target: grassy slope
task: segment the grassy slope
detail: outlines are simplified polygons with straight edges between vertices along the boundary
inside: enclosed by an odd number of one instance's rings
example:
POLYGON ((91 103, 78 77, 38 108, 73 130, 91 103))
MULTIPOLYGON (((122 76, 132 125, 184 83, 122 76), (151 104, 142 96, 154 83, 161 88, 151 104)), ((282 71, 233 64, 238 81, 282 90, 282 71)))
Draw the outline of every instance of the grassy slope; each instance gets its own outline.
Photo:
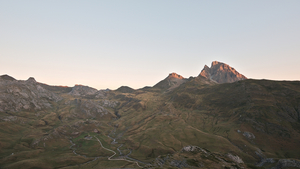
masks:
MULTIPOLYGON (((111 140, 105 136, 112 127, 107 124, 114 117, 110 114, 103 116, 96 116, 96 118, 91 119, 87 116, 81 113, 80 107, 70 104, 66 104, 67 101, 77 99, 63 93, 60 93, 65 99, 57 103, 52 102, 52 109, 37 111, 25 111, 0 113, 1 120, 0 123, 0 147, 0 167, 9 168, 30 168, 35 167, 48 168, 70 166, 74 166, 93 160, 91 157, 98 156, 103 156, 106 158, 99 159, 105 161, 108 159, 105 157, 112 154, 102 149, 100 145, 95 139, 89 140, 82 139, 82 136, 90 133, 90 135, 98 135, 100 139, 102 138, 103 143, 108 145, 111 140), (77 145, 70 149, 71 144, 69 140, 70 138, 77 145), (82 155, 86 155, 86 157, 76 155, 72 152, 74 148, 76 148, 76 152, 82 155), (92 131, 96 129, 101 132, 97 134, 92 131), (77 132, 80 134, 71 134, 77 132)), ((111 148, 117 148, 115 147, 107 146, 111 148)))
POLYGON ((169 153, 180 150, 183 146, 190 145, 194 145, 223 153, 230 152, 237 154, 247 162, 252 162, 259 161, 259 157, 254 152, 262 150, 267 157, 284 158, 300 158, 299 141, 299 118, 300 86, 299 82, 281 82, 261 80, 247 80, 228 84, 212 85, 205 83, 200 79, 194 79, 166 94, 161 94, 157 91, 141 93, 127 95, 126 97, 139 100, 134 102, 130 101, 130 99, 123 101, 123 105, 119 111, 122 117, 114 123, 119 125, 118 132, 127 131, 123 137, 125 142, 136 151, 132 155, 137 158, 149 161, 161 154, 169 153), (257 137, 254 139, 248 139, 241 134, 246 131, 252 133, 257 137), (137 105, 144 108, 136 109, 137 105), (239 134, 237 130, 243 131, 239 134))
MULTIPOLYGON (((107 99, 119 101, 117 108, 106 108, 111 112, 107 115, 93 118, 83 113, 80 107, 72 102, 76 99, 87 100, 86 98, 75 98, 55 88, 55 92, 62 96, 64 100, 53 104, 53 109, 36 112, 31 111, 0 113, 1 118, 12 116, 17 118, 9 121, 0 120, 0 167, 15 168, 21 167, 28 168, 42 166, 50 168, 56 167, 75 168, 85 168, 94 167, 98 168, 113 167, 137 167, 133 164, 122 161, 107 161, 107 158, 100 158, 93 162, 81 165, 76 165, 90 161, 92 156, 108 156, 111 152, 103 151, 94 139, 87 141, 83 136, 90 135, 97 135, 105 147, 115 150, 122 143, 122 150, 133 149, 131 157, 147 162, 150 162, 158 156, 176 152, 188 145, 195 145, 209 150, 213 152, 238 154, 245 162, 252 163, 259 161, 259 157, 254 153, 260 149, 267 157, 282 158, 300 158, 299 150, 300 130, 299 120, 300 102, 300 82, 281 82, 261 80, 248 80, 227 84, 215 84, 199 78, 190 79, 182 85, 168 92, 157 88, 147 88, 126 93, 117 91, 110 91, 107 99), (70 141, 70 136, 76 145, 76 152, 87 156, 87 158, 73 154, 70 141), (255 139, 248 139, 241 134, 245 131, 255 134, 255 139), (112 137, 117 138, 118 144, 109 144, 112 140, 106 136, 110 133, 112 137), (94 128, 98 130, 99 134, 93 133, 94 128), (121 117, 116 119, 115 112, 121 117), (33 144, 36 140, 40 140, 37 144, 33 144), (110 132, 115 128, 117 132, 110 132), (65 104, 70 100, 70 104, 65 104), (74 131, 79 133, 74 135, 74 131)), ((102 99, 90 99, 98 101, 102 99)))

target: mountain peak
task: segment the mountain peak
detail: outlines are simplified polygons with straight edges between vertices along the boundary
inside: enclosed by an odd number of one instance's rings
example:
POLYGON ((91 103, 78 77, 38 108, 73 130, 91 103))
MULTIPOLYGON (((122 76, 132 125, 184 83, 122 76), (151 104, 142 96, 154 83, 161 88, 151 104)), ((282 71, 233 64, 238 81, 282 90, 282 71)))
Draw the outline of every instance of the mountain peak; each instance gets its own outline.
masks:
POLYGON ((76 84, 72 89, 70 93, 68 93, 74 96, 81 96, 92 95, 96 94, 98 90, 94 88, 91 87, 78 84, 76 84))
POLYGON ((220 63, 223 64, 222 62, 214 61, 211 63, 211 67, 216 65, 220 63))
POLYGON ((233 68, 226 64, 221 62, 215 61, 214 60, 211 64, 211 68, 209 68, 206 64, 199 75, 200 76, 201 76, 216 82, 219 83, 230 83, 241 80, 247 79, 248 78, 241 74, 233 68))
POLYGON ((36 82, 35 78, 31 77, 27 79, 26 82, 32 83, 36 83, 36 82))
POLYGON ((122 93, 133 93, 135 90, 127 86, 123 86, 119 87, 116 91, 118 91, 122 93))
POLYGON ((187 79, 186 79, 180 75, 179 75, 176 73, 170 73, 166 78, 155 85, 152 87, 157 88, 159 88, 165 90, 167 92, 173 90, 175 88, 176 88, 187 81, 187 79))
POLYGON ((0 79, 5 80, 13 81, 16 80, 16 79, 6 74, 5 75, 1 75, 0 78, 0 79))
POLYGON ((180 79, 184 79, 181 75, 177 75, 179 74, 173 72, 172 74, 171 72, 167 78, 173 78, 180 79))

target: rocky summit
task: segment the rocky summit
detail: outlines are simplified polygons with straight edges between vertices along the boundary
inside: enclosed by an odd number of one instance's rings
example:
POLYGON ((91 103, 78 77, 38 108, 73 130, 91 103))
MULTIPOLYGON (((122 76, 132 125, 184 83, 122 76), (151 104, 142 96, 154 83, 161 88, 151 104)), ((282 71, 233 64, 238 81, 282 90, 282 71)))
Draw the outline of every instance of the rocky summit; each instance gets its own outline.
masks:
POLYGON ((164 90, 162 91, 168 92, 178 87, 182 84, 186 82, 188 80, 182 77, 182 76, 175 73, 170 73, 166 78, 155 85, 154 88, 158 88, 164 90))
POLYGON ((75 85, 72 89, 72 91, 70 93, 71 95, 78 96, 95 95, 98 90, 90 87, 89 86, 79 85, 75 85))
POLYGON ((182 76, 175 73, 170 73, 168 77, 167 76, 168 79, 173 78, 180 79, 184 79, 182 76))
POLYGON ((210 68, 206 65, 205 65, 203 69, 199 75, 208 79, 214 81, 218 83, 231 83, 236 81, 243 80, 247 79, 248 78, 241 74, 233 68, 226 64, 221 62, 215 61, 213 61, 210 68))
POLYGON ((1 77, 0 75, 0 80, 11 80, 9 81, 17 80, 12 77, 8 75, 2 75, 1 77))
POLYGON ((26 169, 38 168, 43 169, 59 168, 64 169, 107 168, 145 168, 152 169, 156 168, 247 169, 291 169, 300 168, 300 81, 280 81, 248 79, 233 68, 223 63, 215 61, 210 68, 206 65, 198 77, 185 78, 175 73, 171 73, 162 80, 152 87, 146 87, 139 89, 133 89, 127 86, 122 86, 116 90, 98 90, 88 86, 77 85, 73 87, 53 86, 38 82, 32 77, 27 80, 17 80, 7 75, 0 76, 0 168, 11 169, 19 168, 26 169))

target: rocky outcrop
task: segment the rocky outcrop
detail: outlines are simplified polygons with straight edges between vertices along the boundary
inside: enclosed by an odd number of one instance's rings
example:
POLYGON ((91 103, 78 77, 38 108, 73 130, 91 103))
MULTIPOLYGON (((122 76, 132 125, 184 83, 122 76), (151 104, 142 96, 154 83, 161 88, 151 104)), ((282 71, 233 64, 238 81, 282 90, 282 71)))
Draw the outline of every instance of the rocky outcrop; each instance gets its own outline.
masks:
POLYGON ((36 84, 37 83, 35 79, 32 77, 28 78, 26 81, 27 83, 36 84))
POLYGON ((247 79, 246 77, 235 70, 235 69, 224 63, 216 61, 215 61, 211 63, 211 68, 209 68, 206 64, 198 77, 201 76, 218 83, 230 83, 241 80, 247 79))
POLYGON ((166 156, 160 156, 155 159, 152 164, 152 166, 158 167, 161 168, 165 168, 166 166, 170 166, 180 168, 188 168, 192 167, 188 165, 185 159, 179 160, 174 159, 173 160, 172 155, 168 155, 166 156))
POLYGON ((103 105, 103 101, 98 101, 79 99, 75 99, 73 100, 64 104, 69 104, 74 106, 76 107, 75 109, 71 109, 70 113, 71 113, 70 115, 63 117, 65 119, 77 117, 75 118, 100 118, 107 115, 111 117, 111 113, 106 109, 101 105, 103 105))
POLYGON ((236 154, 236 156, 229 153, 228 152, 227 157, 228 157, 235 162, 240 164, 243 163, 244 163, 242 159, 238 156, 236 154))
POLYGON ((173 78, 180 79, 184 79, 182 76, 175 73, 170 73, 168 77, 166 78, 170 79, 173 78))
POLYGON ((117 106, 119 102, 117 101, 106 100, 102 100, 102 106, 104 107, 108 107, 113 108, 117 106))
POLYGON ((86 113, 89 114, 93 112, 98 113, 102 113, 103 115, 103 113, 107 114, 107 110, 105 109, 96 102, 89 100, 85 100, 87 101, 82 101, 80 105, 81 110, 86 113))
POLYGON ((291 159, 280 159, 275 167, 272 167, 272 169, 281 169, 290 167, 299 168, 300 168, 300 162, 299 160, 291 159))
POLYGON ((97 89, 89 87, 90 86, 76 85, 72 88, 72 91, 68 94, 75 96, 82 96, 95 95, 98 91, 97 89))
POLYGON ((249 132, 244 132, 243 135, 244 136, 249 139, 255 139, 255 135, 253 133, 249 132))
POLYGON ((181 151, 166 155, 159 156, 151 163, 151 167, 164 168, 174 167, 179 168, 246 168, 246 167, 243 161, 239 156, 228 153, 224 155, 223 155, 219 153, 213 153, 201 148, 197 146, 190 145, 182 148, 181 151))
POLYGON ((51 101, 57 102, 58 101, 62 99, 62 98, 54 93, 47 90, 37 83, 34 78, 29 78, 29 79, 25 81, 15 80, 11 80, 11 78, 7 80, 0 79, 0 111, 3 112, 10 111, 14 112, 19 111, 23 109, 28 110, 39 110, 49 108, 53 107, 52 106, 51 101))
POLYGON ((99 99, 103 98, 101 99, 105 98, 107 90, 98 90, 95 94, 95 98, 99 99))
POLYGON ((101 133, 96 129, 94 129, 93 132, 96 133, 101 133))
POLYGON ((190 146, 192 145, 184 147, 183 147, 181 151, 184 152, 190 152, 201 151, 205 153, 206 154, 207 154, 207 150, 206 152, 205 150, 201 148, 196 146, 190 146))
POLYGON ((104 99, 106 97, 106 93, 110 90, 98 90, 94 88, 87 86, 80 85, 76 85, 72 88, 71 92, 69 92, 70 95, 80 97, 94 98, 99 99, 104 99))
POLYGON ((260 158, 260 162, 256 165, 259 167, 263 167, 262 166, 267 163, 272 163, 270 164, 275 163, 275 160, 272 158, 266 158, 266 157, 259 148, 256 152, 255 150, 255 154, 260 158))

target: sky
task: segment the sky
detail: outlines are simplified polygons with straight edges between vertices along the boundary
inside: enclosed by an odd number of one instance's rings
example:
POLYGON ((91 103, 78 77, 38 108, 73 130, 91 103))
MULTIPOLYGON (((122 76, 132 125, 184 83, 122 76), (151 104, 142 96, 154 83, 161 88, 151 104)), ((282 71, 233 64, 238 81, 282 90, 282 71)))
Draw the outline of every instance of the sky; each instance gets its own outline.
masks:
POLYGON ((200 0, 108 0, 104 1, 98 0, 0 0, 0 75, 7 74, 19 80, 25 80, 33 76, 37 81, 53 85, 73 86, 79 84, 90 86, 99 89, 115 89, 121 86, 129 86, 136 89, 146 86, 152 86, 161 80, 167 77, 169 73, 175 72, 187 78, 191 76, 198 76, 205 64, 210 66, 212 61, 219 61, 228 64, 247 77, 255 79, 288 80, 300 80, 300 0, 200 0))

